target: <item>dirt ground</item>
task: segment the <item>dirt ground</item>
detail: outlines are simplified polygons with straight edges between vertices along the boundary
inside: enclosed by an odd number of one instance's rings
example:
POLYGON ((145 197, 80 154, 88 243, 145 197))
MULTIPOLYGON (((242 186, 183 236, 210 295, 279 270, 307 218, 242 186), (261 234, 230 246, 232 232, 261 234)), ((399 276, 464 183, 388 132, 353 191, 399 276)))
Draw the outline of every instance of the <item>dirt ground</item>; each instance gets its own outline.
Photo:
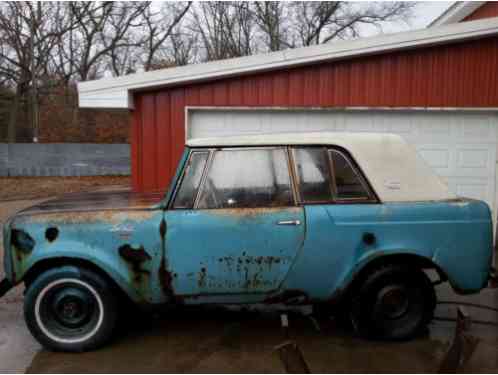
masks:
POLYGON ((35 199, 44 198, 65 193, 78 192, 86 191, 103 187, 116 186, 130 186, 130 177, 126 176, 92 176, 88 177, 0 177, 0 201, 26 199, 35 199))
MULTIPOLYGON (((22 300, 23 286, 19 286, 0 301, 0 373, 10 372, 47 373, 148 373, 190 372, 253 373, 280 373, 285 371, 274 348, 286 340, 281 328, 278 313, 231 312, 207 309, 172 310, 151 316, 138 314, 127 320, 111 343, 98 351, 80 354, 53 353, 45 350, 30 336, 22 318, 22 300)), ((351 329, 338 325, 333 319, 323 318, 318 321, 319 331, 309 318, 301 315, 291 314, 289 318, 291 339, 297 342, 312 372, 365 373, 388 372, 393 373, 436 372, 453 334, 454 322, 435 320, 424 335, 410 342, 394 343, 369 341, 358 338, 351 329)), ((498 327, 474 324, 472 334, 481 339, 476 351, 465 372, 498 372, 498 327)), ((440 300, 464 300, 498 307, 498 293, 494 290, 487 290, 476 296, 458 297, 446 286, 439 286, 437 292, 440 300)), ((0 223, 16 211, 37 202, 33 200, 0 202, 0 223)), ((498 321, 498 314, 469 308, 472 317, 479 320, 498 321)), ((443 305, 437 307, 436 316, 444 318, 454 317, 455 307, 443 305)), ((3 278, 3 249, 0 242, 0 278, 3 278)))

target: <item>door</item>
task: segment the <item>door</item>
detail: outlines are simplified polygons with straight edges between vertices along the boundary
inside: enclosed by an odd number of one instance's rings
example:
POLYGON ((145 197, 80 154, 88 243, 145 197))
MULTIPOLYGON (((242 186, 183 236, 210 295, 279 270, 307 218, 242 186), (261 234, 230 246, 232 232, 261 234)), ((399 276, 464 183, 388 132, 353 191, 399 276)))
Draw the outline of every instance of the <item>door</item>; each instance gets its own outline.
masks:
POLYGON ((210 296, 220 303, 234 301, 233 296, 243 296, 242 301, 247 301, 249 295, 256 295, 254 301, 279 288, 304 241, 305 226, 303 209, 296 206, 289 170, 288 154, 285 147, 275 148, 231 148, 216 150, 192 152, 170 210, 165 215, 167 227, 166 248, 169 268, 173 275, 173 288, 176 295, 196 297, 199 302, 199 296, 210 296))

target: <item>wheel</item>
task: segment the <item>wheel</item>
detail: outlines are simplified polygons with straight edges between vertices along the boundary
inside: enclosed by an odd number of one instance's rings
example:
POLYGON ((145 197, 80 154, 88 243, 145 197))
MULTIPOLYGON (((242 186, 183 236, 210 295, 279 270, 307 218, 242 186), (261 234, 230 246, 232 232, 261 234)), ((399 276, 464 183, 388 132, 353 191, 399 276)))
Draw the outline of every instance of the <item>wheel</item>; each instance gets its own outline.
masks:
POLYGON ((117 311, 117 300, 109 282, 96 273, 86 269, 72 266, 63 266, 43 272, 29 285, 25 296, 24 309, 25 321, 32 335, 46 348, 57 351, 80 352, 94 349, 102 345, 110 338, 116 323, 117 311))
POLYGON ((387 265, 370 273, 354 291, 351 307, 351 320, 355 329, 360 335, 370 338, 392 340, 405 340, 413 337, 423 330, 432 319, 436 303, 435 292, 430 280, 422 270, 396 265, 387 265))

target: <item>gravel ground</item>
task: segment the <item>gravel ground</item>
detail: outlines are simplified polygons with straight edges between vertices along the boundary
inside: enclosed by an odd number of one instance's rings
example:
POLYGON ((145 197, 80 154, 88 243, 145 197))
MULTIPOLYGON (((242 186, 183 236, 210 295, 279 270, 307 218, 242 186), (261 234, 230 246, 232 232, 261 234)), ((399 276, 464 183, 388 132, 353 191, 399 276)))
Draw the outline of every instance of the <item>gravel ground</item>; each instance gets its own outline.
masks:
POLYGON ((0 177, 0 201, 26 199, 38 199, 66 193, 92 190, 103 187, 116 186, 130 186, 130 176, 91 176, 89 177, 0 177))

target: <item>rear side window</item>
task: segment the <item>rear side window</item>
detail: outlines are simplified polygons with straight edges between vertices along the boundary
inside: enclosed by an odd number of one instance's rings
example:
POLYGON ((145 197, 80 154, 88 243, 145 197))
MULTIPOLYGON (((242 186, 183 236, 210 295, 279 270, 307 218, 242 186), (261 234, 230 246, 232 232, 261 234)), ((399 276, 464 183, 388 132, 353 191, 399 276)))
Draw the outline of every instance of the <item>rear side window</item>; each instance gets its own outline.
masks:
POLYGON ((358 171, 354 167, 350 160, 341 152, 337 150, 329 150, 331 158, 335 183, 337 199, 369 199, 370 197, 367 188, 358 171))
POLYGON ((202 176, 209 154, 208 152, 193 152, 191 155, 182 180, 181 185, 176 195, 173 207, 176 208, 189 209, 193 208, 194 203, 201 180, 202 176))
POLYGON ((196 208, 202 209, 219 208, 241 208, 289 206, 293 204, 292 192, 286 152, 282 147, 271 149, 228 149, 215 152, 203 183, 196 208))
POLYGON ((325 148, 319 147, 301 147, 294 149, 294 158, 301 201, 308 203, 317 202, 326 202, 332 200, 332 193, 330 177, 330 170, 328 156, 325 148))

